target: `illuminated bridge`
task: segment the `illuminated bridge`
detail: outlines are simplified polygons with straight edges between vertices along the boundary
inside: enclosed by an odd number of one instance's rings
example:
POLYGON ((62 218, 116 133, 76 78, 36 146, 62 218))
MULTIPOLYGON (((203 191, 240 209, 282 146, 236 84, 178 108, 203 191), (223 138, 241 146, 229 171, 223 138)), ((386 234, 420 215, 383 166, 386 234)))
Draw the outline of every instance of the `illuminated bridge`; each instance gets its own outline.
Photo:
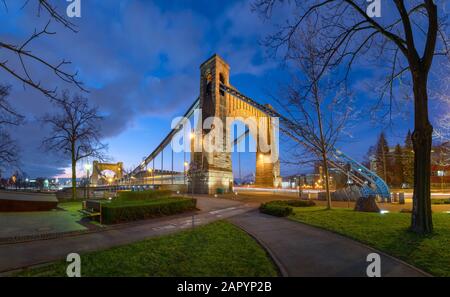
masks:
MULTIPOLYGON (((200 95, 191 105, 177 124, 153 151, 131 172, 123 173, 123 168, 119 168, 120 163, 116 164, 115 177, 105 185, 121 188, 144 188, 158 186, 170 187, 176 188, 182 186, 188 187, 188 192, 197 193, 214 194, 218 191, 225 192, 232 191, 233 183, 231 152, 225 148, 230 143, 234 146, 244 139, 246 135, 251 134, 258 143, 265 143, 270 149, 262 149, 257 145, 256 154, 255 187, 264 188, 281 188, 280 165, 278 157, 278 130, 290 137, 295 141, 299 141, 298 135, 313 140, 314 136, 305 131, 301 124, 287 118, 276 111, 270 105, 264 105, 242 94, 229 84, 229 66, 219 55, 214 55, 200 66, 200 95), (218 146, 223 146, 223 150, 209 152, 202 149, 197 150, 209 136, 218 132, 223 132, 223 142, 218 146), (183 152, 182 168, 182 172, 175 170, 173 143, 179 141, 181 133, 183 137, 183 145, 191 149, 183 152), (230 117, 239 118, 248 126, 237 138, 229 136, 229 123, 225 120, 230 117), (204 121, 210 117, 214 117, 221 120, 224 125, 215 122, 205 129, 204 121), (191 127, 192 118, 194 128, 186 133, 186 126, 191 127), (202 119, 195 123, 195 117, 202 119), (167 162, 171 168, 167 170, 167 162)), ((384 198, 389 198, 389 189, 385 182, 374 173, 333 146, 329 151, 329 164, 346 174, 355 184, 359 185, 364 196, 378 195, 384 198)), ((91 183, 95 186, 101 186, 98 181, 91 178, 91 183)), ((302 145, 308 146, 308 141, 301 141, 302 145)), ((96 163, 97 168, 101 168, 101 163, 96 163)))

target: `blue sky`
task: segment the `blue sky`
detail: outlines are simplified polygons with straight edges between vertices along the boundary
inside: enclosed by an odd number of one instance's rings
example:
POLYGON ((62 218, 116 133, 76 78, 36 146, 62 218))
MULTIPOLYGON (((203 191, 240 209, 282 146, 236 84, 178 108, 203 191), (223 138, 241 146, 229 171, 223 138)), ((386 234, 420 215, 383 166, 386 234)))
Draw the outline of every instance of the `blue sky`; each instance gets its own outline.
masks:
MULTIPOLYGON (((272 103, 268 95, 278 93, 278 83, 287 77, 286 72, 277 59, 268 55, 261 43, 262 39, 275 28, 251 11, 249 1, 213 1, 209 0, 173 1, 116 1, 82 0, 82 18, 73 20, 79 29, 78 33, 72 33, 56 23, 51 23, 51 29, 58 34, 36 40, 31 47, 33 51, 47 57, 53 62, 64 58, 73 62, 68 69, 79 70, 79 79, 84 82, 90 92, 86 95, 93 104, 98 105, 105 116, 105 122, 102 129, 105 136, 104 141, 109 144, 109 154, 114 161, 123 161, 128 169, 141 162, 142 158, 151 152, 169 131, 172 118, 182 115, 198 95, 199 85, 199 65, 214 53, 221 55, 231 66, 231 83, 243 93, 264 103, 272 103)), ((0 71, 0 80, 13 86, 11 97, 14 107, 28 117, 25 125, 15 129, 14 134, 21 146, 23 157, 23 170, 31 176, 62 176, 70 163, 66 160, 52 153, 44 152, 39 143, 49 130, 37 121, 42 115, 53 110, 53 105, 39 93, 18 83, 0 71)), ((0 28, 0 39, 12 42, 22 43, 36 28, 41 28, 49 18, 44 15, 36 17, 36 7, 29 5, 22 11, 16 1, 11 1, 7 11, 0 9, 2 24, 0 28)), ((337 146, 360 161, 370 145, 374 144, 379 133, 386 126, 371 120, 367 113, 363 113, 355 126, 351 130, 352 137, 341 141, 337 146)), ((372 95, 367 89, 373 76, 372 69, 359 68, 352 76, 357 108, 367 109, 372 95)), ((386 130, 392 142, 402 143, 407 130, 412 127, 410 114, 405 114, 396 119, 392 130, 386 130)), ((42 72, 33 66, 31 71, 45 83, 75 90, 70 86, 64 85, 51 74, 42 72)), ((248 161, 242 170, 245 176, 254 170, 254 157, 246 154, 248 161)), ((282 174, 306 171, 306 167, 282 166, 282 174)), ((61 0, 59 7, 64 8, 66 2, 61 0)), ((237 159, 235 154, 232 159, 236 165, 237 159)), ((283 15, 283 10, 275 19, 283 15)), ((282 142, 281 151, 285 149, 282 142)))

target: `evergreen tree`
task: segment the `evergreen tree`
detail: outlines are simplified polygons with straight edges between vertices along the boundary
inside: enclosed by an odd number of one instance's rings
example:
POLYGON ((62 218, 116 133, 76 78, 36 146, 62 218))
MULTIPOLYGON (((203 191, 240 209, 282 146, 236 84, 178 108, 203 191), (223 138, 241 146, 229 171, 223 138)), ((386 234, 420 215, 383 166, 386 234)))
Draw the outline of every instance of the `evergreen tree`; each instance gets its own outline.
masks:
POLYGON ((381 177, 383 179, 389 184, 390 183, 388 171, 389 167, 389 148, 384 132, 382 132, 379 137, 376 146, 375 157, 376 171, 377 175, 381 177))
POLYGON ((392 185, 396 186, 400 186, 405 182, 404 175, 404 170, 403 166, 404 162, 403 163, 404 156, 402 147, 398 144, 397 144, 394 151, 393 159, 393 168, 392 172, 393 176, 392 185))
POLYGON ((414 178, 414 153, 413 149, 412 136, 410 130, 408 130, 403 149, 403 170, 404 182, 409 184, 409 188, 413 186, 414 178))

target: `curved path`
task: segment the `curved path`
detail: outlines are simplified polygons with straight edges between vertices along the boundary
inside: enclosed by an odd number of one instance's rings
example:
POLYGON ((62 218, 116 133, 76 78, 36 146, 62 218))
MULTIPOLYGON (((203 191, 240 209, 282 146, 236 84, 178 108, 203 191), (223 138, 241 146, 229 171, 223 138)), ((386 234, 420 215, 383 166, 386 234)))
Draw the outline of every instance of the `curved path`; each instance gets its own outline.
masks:
POLYGON ((4 244, 0 244, 0 274, 22 268, 54 261, 65 259, 69 253, 81 253, 110 248, 116 246, 132 243, 152 237, 167 234, 201 225, 247 212, 255 207, 251 205, 229 200, 199 197, 197 197, 197 206, 202 211, 187 213, 160 219, 154 219, 137 223, 126 224, 96 232, 82 234, 68 235, 57 238, 45 240, 36 240, 27 242, 4 244))
MULTIPOLYGON (((269 252, 285 276, 366 276, 366 255, 375 251, 370 248, 342 236, 286 219, 269 216, 259 213, 256 209, 258 205, 254 203, 244 203, 230 200, 201 197, 197 196, 199 211, 166 218, 150 220, 133 224, 123 225, 97 232, 78 234, 45 240, 38 240, 20 243, 0 244, 0 275, 18 269, 63 259, 70 253, 81 253, 109 248, 142 240, 147 238, 171 233, 204 224, 221 219, 226 219, 240 227, 258 240, 269 252)), ((423 272, 389 256, 381 255, 382 276, 427 276, 423 272)))
POLYGON ((322 277, 347 276, 366 277, 366 270, 369 263, 366 260, 367 255, 375 252, 381 256, 381 276, 388 277, 413 277, 428 276, 427 274, 403 262, 343 236, 287 219, 270 216, 253 211, 228 219, 233 223, 246 231, 259 241, 267 250, 279 267, 284 276, 318 276, 322 277))

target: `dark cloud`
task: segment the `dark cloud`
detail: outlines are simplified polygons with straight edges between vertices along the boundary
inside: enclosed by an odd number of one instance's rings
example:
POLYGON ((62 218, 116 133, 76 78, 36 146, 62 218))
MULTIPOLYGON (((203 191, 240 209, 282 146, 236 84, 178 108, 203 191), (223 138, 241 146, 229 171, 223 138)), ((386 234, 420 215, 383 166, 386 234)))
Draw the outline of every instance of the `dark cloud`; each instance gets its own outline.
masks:
MULTIPOLYGON (((79 29, 78 33, 72 33, 56 23, 50 24, 50 29, 58 33, 33 41, 30 48, 53 63, 59 63, 63 57, 73 62, 67 69, 79 72, 79 77, 90 91, 85 94, 93 104, 98 106, 105 118, 102 128, 104 136, 110 138, 125 132, 140 117, 169 117, 178 113, 198 96, 198 66, 215 51, 221 54, 232 64, 234 73, 260 74, 274 66, 259 59, 261 52, 256 45, 263 31, 246 3, 238 1, 216 16, 207 16, 187 7, 172 7, 165 9, 163 4, 158 5, 148 1, 83 1, 81 19, 73 19, 79 29)), ((62 173, 69 162, 40 149, 40 143, 49 131, 38 123, 43 114, 54 112, 54 105, 36 91, 22 85, 1 71, 0 82, 12 84, 11 101, 15 107, 27 117, 28 121, 24 126, 12 129, 22 148, 24 170, 33 176, 56 175, 62 173)), ((18 43, 22 42, 36 29, 42 28, 48 19, 45 15, 36 18, 36 7, 29 6, 22 10, 14 5, 6 12, 1 12, 0 17, 9 19, 0 31, 0 39, 18 43)), ((57 86, 59 90, 68 88, 74 93, 77 89, 61 82, 51 73, 34 64, 29 64, 29 70, 38 81, 47 86, 57 86)), ((18 60, 11 56, 10 63, 18 69, 18 60)))

